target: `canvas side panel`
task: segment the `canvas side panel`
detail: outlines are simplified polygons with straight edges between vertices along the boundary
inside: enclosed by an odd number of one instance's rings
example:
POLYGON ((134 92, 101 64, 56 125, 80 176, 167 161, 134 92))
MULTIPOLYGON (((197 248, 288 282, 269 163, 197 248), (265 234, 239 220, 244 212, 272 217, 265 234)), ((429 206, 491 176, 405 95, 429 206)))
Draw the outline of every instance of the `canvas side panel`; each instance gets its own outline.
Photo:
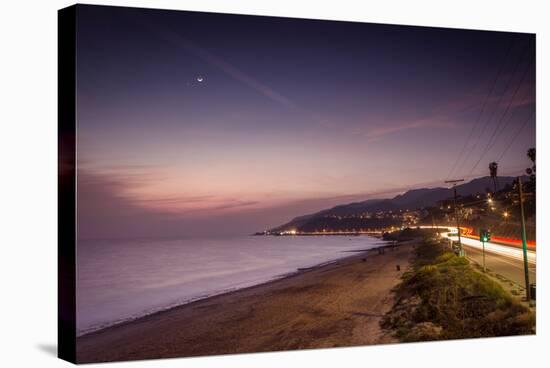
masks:
POLYGON ((76 7, 72 6, 58 11, 58 356, 62 359, 75 363, 76 354, 76 217, 76 92, 76 7))

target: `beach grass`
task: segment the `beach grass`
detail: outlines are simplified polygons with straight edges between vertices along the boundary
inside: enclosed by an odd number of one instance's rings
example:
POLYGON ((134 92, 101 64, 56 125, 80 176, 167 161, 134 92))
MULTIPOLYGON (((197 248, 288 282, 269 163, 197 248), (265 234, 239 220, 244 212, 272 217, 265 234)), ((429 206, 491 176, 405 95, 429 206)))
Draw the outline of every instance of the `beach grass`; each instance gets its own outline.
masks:
POLYGON ((518 335, 533 334, 535 329, 535 314, 515 299, 496 282, 474 269, 465 258, 460 258, 433 239, 426 239, 416 247, 412 270, 404 274, 402 281, 395 289, 396 302, 393 308, 383 319, 381 323, 384 328, 391 329, 399 340, 407 342, 518 335))

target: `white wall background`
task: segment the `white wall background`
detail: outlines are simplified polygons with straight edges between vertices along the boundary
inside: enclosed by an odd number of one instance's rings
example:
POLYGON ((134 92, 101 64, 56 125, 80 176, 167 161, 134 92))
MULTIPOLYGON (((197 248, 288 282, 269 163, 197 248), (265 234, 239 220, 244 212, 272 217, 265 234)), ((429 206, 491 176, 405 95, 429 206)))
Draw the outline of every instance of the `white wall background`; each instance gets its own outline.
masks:
MULTIPOLYGON (((0 5, 0 270, 0 365, 4 367, 59 367, 70 365, 55 358, 56 342, 56 158, 56 94, 57 10, 74 3, 60 0, 25 1, 5 0, 0 5)), ((461 0, 345 1, 251 0, 105 1, 91 3, 117 5, 330 19, 402 24, 530 32, 537 32, 537 137, 539 189, 538 248, 538 333, 536 337, 522 337, 307 351, 121 363, 115 363, 112 367, 278 367, 282 366, 355 367, 377 366, 432 367, 502 367, 539 366, 547 364, 550 331, 548 312, 548 252, 544 250, 550 233, 544 231, 549 218, 545 210, 548 206, 548 144, 544 144, 550 137, 548 126, 550 29, 545 1, 461 0)))

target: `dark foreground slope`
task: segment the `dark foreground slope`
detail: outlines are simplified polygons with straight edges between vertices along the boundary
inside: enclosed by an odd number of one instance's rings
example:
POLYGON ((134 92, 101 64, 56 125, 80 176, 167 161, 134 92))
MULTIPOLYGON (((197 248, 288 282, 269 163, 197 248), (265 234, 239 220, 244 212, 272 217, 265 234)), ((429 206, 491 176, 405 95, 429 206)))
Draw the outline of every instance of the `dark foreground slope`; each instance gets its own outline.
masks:
POLYGON ((395 336, 402 341, 422 341, 534 334, 535 328, 535 316, 529 309, 513 298, 497 283, 471 267, 466 259, 458 257, 434 241, 427 240, 415 249, 416 257, 412 271, 405 273, 402 282, 396 289, 396 303, 391 311, 382 319, 382 326, 393 331, 395 336))

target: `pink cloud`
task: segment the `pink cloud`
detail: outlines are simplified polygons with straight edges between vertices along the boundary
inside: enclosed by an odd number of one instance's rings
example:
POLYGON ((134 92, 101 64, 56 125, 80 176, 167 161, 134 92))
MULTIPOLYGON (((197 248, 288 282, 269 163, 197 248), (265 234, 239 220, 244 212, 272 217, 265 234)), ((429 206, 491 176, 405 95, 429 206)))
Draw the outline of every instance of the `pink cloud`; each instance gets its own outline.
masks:
POLYGON ((79 168, 78 178, 79 190, 86 194, 90 191, 105 190, 114 198, 124 201, 137 209, 160 212, 167 214, 181 215, 206 216, 210 215, 214 212, 232 211, 250 207, 259 204, 257 200, 243 199, 217 195, 189 195, 183 194, 179 195, 151 192, 150 186, 156 182, 164 180, 157 173, 138 171, 131 172, 132 169, 139 169, 143 167, 125 166, 123 171, 120 166, 117 171, 97 171, 79 168))
POLYGON ((418 120, 412 122, 372 129, 365 133, 364 136, 370 141, 374 141, 388 135, 407 130, 430 128, 451 128, 456 126, 456 124, 449 121, 430 119, 426 119, 422 120, 418 120))

